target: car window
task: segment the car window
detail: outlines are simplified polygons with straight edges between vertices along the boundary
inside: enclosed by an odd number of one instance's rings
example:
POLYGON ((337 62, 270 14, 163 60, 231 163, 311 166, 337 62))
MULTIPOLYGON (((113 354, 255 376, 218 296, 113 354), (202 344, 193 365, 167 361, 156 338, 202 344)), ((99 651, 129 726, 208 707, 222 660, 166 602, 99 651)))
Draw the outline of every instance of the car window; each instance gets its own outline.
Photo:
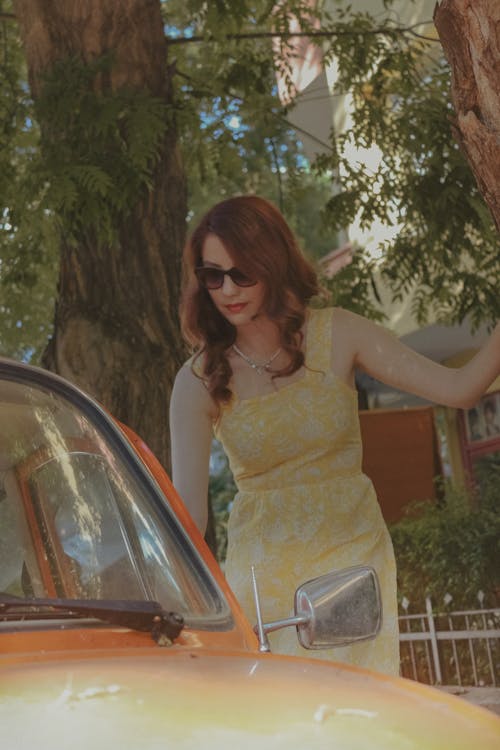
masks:
POLYGON ((0 421, 3 427, 0 442, 0 592, 19 596, 97 599, 150 599, 158 601, 165 609, 180 612, 188 624, 204 628, 224 628, 230 625, 230 610, 219 588, 149 475, 109 418, 97 407, 77 392, 74 401, 67 395, 33 384, 0 380, 0 421))

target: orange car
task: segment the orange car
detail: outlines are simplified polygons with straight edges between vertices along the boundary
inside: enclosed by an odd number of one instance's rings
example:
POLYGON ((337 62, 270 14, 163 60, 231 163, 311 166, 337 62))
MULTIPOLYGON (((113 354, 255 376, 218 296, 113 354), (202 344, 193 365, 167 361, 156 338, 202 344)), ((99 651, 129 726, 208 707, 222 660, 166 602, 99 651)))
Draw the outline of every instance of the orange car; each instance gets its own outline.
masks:
POLYGON ((192 748, 378 750, 499 749, 500 719, 486 711, 425 686, 326 661, 278 656, 267 651, 266 634, 271 628, 294 627, 303 645, 318 648, 375 636, 381 617, 376 577, 369 568, 353 568, 298 585, 294 617, 280 620, 283 613, 259 613, 256 631, 244 617, 221 572, 160 465, 138 437, 110 417, 97 403, 62 379, 40 369, 0 359, 0 747, 4 750, 33 748, 187 750, 192 748))

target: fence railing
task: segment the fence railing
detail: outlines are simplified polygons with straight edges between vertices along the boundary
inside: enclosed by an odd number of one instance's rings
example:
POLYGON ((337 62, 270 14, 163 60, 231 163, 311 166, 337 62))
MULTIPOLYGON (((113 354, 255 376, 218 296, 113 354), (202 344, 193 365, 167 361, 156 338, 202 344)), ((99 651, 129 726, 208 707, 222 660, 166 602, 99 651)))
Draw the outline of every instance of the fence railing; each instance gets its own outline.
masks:
MULTIPOLYGON (((430 684, 469 686, 500 686, 500 609, 485 609, 439 612, 434 612, 430 598, 425 599, 425 613, 417 614, 404 614, 399 617, 401 662, 401 672, 402 676, 430 684)), ((403 607, 407 613, 408 605, 403 599, 403 607)))

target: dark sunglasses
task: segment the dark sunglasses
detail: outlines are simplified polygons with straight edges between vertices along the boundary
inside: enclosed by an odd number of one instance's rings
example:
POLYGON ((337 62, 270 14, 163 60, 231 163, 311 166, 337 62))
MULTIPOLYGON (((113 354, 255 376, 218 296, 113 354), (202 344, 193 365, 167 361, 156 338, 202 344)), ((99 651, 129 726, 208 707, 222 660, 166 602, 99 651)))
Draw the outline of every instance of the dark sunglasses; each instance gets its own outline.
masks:
POLYGON ((248 287, 255 285, 258 281, 251 278, 235 267, 225 270, 207 266, 203 266, 193 269, 199 282, 203 287, 209 290, 213 290, 221 288, 224 282, 224 278, 227 274, 237 286, 248 287))

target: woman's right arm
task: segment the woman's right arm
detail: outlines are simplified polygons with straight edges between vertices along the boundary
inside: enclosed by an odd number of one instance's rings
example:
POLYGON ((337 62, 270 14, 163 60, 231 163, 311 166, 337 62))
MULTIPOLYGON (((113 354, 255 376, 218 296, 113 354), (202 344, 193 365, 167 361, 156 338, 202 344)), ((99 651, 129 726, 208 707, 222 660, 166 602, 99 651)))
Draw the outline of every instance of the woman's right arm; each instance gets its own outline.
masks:
POLYGON ((179 371, 175 380, 170 403, 170 427, 172 470, 172 481, 202 534, 206 531, 208 516, 208 492, 209 464, 212 436, 212 428, 215 411, 214 403, 202 381, 192 371, 188 362, 179 371))

